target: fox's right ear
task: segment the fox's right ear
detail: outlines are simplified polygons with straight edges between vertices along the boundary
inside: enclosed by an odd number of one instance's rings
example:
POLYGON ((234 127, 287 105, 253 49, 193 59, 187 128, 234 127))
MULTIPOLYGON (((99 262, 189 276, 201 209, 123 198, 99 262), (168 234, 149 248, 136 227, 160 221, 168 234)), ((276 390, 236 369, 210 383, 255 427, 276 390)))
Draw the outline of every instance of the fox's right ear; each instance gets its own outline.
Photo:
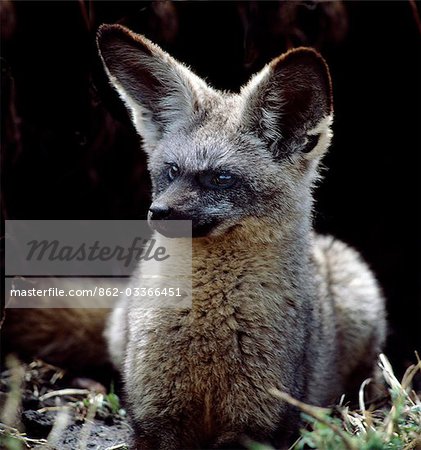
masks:
POLYGON ((121 25, 102 25, 99 29, 97 35, 97 45, 109 78, 111 82, 130 111, 134 125, 144 141, 145 150, 150 152, 165 133, 173 131, 183 126, 200 107, 200 91, 208 88, 206 83, 181 64, 171 57, 160 48, 141 35, 136 34, 121 25))

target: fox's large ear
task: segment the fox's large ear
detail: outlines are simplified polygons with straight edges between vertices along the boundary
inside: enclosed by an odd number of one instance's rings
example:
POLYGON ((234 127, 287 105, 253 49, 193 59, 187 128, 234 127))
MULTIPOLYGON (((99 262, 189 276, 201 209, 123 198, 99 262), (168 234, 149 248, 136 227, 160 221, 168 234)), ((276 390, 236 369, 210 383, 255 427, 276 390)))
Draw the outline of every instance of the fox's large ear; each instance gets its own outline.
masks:
POLYGON ((307 48, 297 48, 275 59, 257 74, 251 80, 242 90, 245 102, 244 117, 248 125, 259 132, 261 138, 267 141, 270 147, 276 156, 291 155, 299 152, 309 159, 313 159, 323 154, 328 147, 331 139, 330 127, 333 115, 331 82, 328 68, 324 60, 315 50, 307 48))
POLYGON ((200 92, 205 89, 209 89, 205 82, 154 44, 144 37, 134 33, 120 25, 102 25, 97 34, 97 44, 109 78, 130 111, 135 127, 144 140, 145 150, 151 151, 164 134, 175 130, 185 124, 200 107, 200 92))

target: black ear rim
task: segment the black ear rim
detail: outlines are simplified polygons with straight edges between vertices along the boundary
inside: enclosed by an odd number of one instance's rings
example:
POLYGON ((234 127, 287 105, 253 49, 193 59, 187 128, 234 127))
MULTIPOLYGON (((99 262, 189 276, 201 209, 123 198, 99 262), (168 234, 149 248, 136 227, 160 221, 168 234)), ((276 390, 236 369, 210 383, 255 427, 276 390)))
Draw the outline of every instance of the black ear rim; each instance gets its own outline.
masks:
POLYGON ((135 33, 123 25, 117 24, 102 24, 98 29, 96 36, 96 41, 97 47, 102 57, 106 59, 111 49, 120 43, 121 44, 132 46, 141 51, 148 56, 153 56, 160 51, 157 47, 143 36, 135 33))
POLYGON ((325 91, 327 95, 329 112, 333 113, 333 93, 332 82, 329 68, 325 60, 319 52, 313 48, 309 47, 298 47, 290 50, 272 60, 269 65, 273 72, 284 71, 289 66, 299 66, 300 64, 307 67, 313 67, 314 71, 319 74, 325 91))

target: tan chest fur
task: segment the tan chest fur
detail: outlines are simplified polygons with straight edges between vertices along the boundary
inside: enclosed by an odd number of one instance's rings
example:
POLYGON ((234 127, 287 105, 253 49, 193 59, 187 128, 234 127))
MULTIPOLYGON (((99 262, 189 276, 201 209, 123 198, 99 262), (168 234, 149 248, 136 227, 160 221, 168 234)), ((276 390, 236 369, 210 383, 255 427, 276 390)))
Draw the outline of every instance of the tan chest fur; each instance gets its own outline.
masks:
POLYGON ((148 414, 169 414, 174 417, 185 417, 185 427, 200 428, 202 434, 211 436, 222 429, 253 425, 264 430, 272 429, 283 406, 269 393, 271 388, 286 390, 295 395, 295 365, 283 366, 285 358, 298 358, 302 348, 291 349, 291 341, 305 338, 305 332, 297 327, 298 317, 302 314, 300 300, 294 293, 294 288, 278 275, 282 260, 279 245, 258 243, 253 251, 248 247, 243 249, 237 245, 210 246, 205 244, 195 245, 193 249, 192 282, 193 302, 191 308, 180 310, 172 309, 144 309, 131 305, 129 313, 129 342, 126 366, 135 376, 127 379, 130 401, 136 405, 135 413, 144 419, 146 409, 148 414), (129 387, 133 382, 133 392, 129 387))

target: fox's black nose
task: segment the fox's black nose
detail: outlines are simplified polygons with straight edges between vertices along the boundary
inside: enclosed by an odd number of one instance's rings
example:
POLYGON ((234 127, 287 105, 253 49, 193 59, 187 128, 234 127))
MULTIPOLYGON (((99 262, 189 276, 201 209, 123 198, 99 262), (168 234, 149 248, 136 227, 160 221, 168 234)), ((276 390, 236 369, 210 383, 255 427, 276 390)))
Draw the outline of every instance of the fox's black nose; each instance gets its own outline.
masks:
POLYGON ((168 218, 171 212, 171 208, 167 206, 163 205, 151 205, 150 209, 149 210, 151 214, 150 218, 152 219, 150 220, 164 220, 168 218))

